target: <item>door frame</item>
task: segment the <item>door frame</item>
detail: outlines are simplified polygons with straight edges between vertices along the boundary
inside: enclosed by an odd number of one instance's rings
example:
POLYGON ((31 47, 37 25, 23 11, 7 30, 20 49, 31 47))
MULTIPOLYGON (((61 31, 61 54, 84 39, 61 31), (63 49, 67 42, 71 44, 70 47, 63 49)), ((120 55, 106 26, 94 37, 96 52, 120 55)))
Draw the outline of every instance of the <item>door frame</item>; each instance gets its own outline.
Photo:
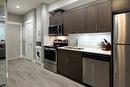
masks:
MULTIPOLYGON (((20 26, 20 58, 23 58, 23 48, 22 50, 23 44, 23 39, 22 41, 23 36, 22 27, 22 23, 18 22, 7 21, 7 26, 9 24, 16 25, 20 26)), ((10 59, 6 58, 9 60, 18 59, 16 58, 10 59)), ((7 49, 8 51, 8 48, 7 49)))

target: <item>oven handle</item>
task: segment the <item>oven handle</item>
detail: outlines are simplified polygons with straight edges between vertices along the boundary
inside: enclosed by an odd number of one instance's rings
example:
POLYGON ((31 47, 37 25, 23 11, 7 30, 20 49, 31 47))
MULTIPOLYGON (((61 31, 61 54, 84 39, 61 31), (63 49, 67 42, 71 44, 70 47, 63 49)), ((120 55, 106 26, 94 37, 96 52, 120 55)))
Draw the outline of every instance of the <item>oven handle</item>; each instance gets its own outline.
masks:
POLYGON ((44 50, 52 51, 56 51, 56 49, 54 48, 44 48, 44 50))

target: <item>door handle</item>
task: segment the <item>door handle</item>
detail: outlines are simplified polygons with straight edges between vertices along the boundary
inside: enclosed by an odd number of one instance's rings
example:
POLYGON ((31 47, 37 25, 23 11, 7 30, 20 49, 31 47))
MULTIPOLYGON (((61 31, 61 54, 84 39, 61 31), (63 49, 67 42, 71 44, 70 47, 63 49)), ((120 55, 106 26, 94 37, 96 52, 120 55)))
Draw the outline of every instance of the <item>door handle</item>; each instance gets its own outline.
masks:
POLYGON ((31 45, 33 44, 28 44, 31 45))

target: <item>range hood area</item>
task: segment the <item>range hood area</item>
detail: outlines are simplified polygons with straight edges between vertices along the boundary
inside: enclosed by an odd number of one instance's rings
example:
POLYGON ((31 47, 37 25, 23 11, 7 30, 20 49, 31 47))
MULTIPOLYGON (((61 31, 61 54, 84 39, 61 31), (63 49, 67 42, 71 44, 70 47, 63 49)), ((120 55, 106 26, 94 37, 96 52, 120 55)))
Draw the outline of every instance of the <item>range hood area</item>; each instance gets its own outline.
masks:
POLYGON ((60 1, 59 1, 50 5, 49 6, 48 11, 51 12, 57 9, 62 9, 66 10, 74 8, 80 6, 91 3, 97 0, 62 0, 60 1))

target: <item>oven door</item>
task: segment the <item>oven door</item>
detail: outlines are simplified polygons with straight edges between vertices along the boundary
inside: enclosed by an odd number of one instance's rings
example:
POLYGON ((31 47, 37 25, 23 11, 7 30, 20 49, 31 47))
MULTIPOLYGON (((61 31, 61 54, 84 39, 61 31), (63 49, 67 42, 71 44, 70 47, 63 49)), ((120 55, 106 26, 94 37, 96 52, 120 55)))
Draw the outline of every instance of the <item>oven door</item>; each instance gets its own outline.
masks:
POLYGON ((57 52, 55 48, 44 48, 44 52, 45 62, 52 63, 50 64, 55 64, 56 66, 57 56, 57 52))

